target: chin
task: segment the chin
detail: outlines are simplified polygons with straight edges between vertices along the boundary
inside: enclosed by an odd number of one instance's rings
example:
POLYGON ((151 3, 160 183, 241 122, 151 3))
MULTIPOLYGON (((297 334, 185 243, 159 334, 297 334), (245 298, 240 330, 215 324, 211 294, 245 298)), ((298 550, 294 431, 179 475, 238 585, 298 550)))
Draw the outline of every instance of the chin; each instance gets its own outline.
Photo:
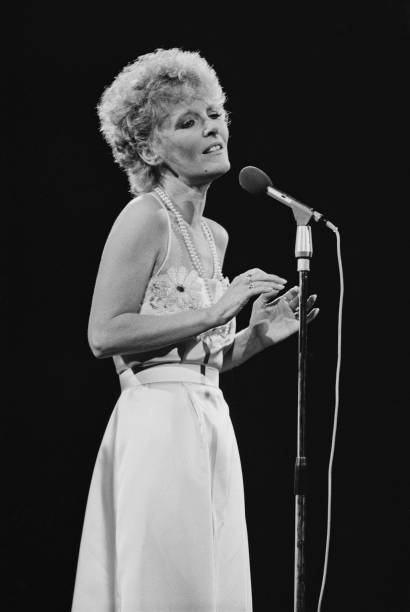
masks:
POLYGON ((224 160, 223 162, 214 167, 204 169, 204 177, 207 177, 213 180, 222 176, 228 172, 230 170, 231 166, 229 160, 224 160))

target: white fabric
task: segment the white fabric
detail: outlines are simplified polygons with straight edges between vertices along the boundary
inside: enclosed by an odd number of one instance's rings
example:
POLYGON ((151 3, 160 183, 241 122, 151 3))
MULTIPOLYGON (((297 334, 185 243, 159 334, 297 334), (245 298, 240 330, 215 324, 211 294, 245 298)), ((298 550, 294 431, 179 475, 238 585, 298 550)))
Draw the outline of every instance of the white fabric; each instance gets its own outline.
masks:
POLYGON ((215 372, 200 366, 190 366, 189 371, 182 365, 166 366, 160 365, 143 372, 139 379, 129 369, 120 376, 122 391, 108 423, 95 463, 85 515, 78 562, 72 612, 252 612, 251 584, 241 465, 235 436, 227 405, 217 384, 215 372), (149 382, 150 370, 154 378, 149 382))

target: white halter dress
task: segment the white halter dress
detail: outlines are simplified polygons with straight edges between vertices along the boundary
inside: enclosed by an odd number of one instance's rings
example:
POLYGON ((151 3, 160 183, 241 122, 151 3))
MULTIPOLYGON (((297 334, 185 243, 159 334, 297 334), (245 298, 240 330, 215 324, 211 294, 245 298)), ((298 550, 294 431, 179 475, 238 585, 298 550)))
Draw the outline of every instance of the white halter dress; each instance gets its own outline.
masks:
MULTIPOLYGON (((107 425, 95 463, 84 519, 71 612, 252 612, 251 580, 242 473, 237 444, 228 408, 218 384, 218 376, 224 354, 232 344, 235 332, 235 320, 173 347, 146 354, 114 356, 114 360, 121 386, 121 393, 107 425)), ((207 294, 203 280, 191 266, 182 237, 170 213, 167 257, 150 279, 139 313, 163 315, 206 306, 207 294)), ((207 284, 216 300, 225 291, 228 281, 210 279, 207 284)))

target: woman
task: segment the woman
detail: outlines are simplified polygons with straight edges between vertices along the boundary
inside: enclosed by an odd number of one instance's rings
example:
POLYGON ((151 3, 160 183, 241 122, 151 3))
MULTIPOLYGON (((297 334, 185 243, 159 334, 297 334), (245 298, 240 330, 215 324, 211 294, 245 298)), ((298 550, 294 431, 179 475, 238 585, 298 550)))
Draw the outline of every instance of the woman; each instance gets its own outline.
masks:
MULTIPOLYGON (((203 216, 209 184, 229 170, 227 114, 224 109, 225 96, 214 71, 199 54, 172 49, 144 55, 125 68, 105 91, 98 108, 102 131, 119 165, 126 170, 134 198, 118 216, 105 245, 96 282, 89 323, 89 344, 96 358, 113 357, 122 390, 105 432, 95 465, 85 514, 73 601, 72 612, 180 612, 252 611, 249 559, 240 459, 228 407, 218 386, 218 372, 238 366, 253 355, 297 331, 298 288, 294 287, 275 300, 287 280, 255 268, 237 276, 230 285, 221 273, 228 237, 224 228, 203 216), (235 334, 235 315, 256 295, 248 328, 235 334)), ((309 321, 316 317, 315 296, 309 297, 309 321)))

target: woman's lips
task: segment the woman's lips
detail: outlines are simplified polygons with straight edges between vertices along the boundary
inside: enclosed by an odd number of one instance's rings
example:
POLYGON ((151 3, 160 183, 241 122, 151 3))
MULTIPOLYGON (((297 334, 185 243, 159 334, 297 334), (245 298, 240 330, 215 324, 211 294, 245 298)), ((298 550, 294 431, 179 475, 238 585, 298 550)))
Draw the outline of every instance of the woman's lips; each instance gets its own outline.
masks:
POLYGON ((203 151, 203 154, 220 153, 223 149, 223 147, 221 143, 213 143, 215 144, 211 145, 208 147, 203 151))

